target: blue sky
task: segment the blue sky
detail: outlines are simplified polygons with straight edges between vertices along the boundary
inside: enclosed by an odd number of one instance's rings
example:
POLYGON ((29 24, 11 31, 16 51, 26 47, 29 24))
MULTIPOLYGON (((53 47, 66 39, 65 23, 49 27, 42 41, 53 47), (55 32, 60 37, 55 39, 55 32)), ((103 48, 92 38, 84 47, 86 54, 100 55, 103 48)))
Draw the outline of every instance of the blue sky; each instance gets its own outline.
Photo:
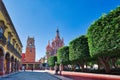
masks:
POLYGON ((59 28, 61 38, 64 38, 65 45, 68 45, 70 41, 79 36, 83 34, 86 34, 88 28, 91 23, 99 18, 103 13, 107 13, 111 10, 116 8, 116 7, 120 5, 120 0, 3 0, 5 5, 16 29, 21 40, 23 45, 23 52, 25 52, 26 44, 28 36, 33 37, 35 38, 36 52, 36 60, 40 59, 41 57, 45 56, 46 46, 48 42, 48 40, 52 41, 53 37, 54 39, 56 34, 56 29, 59 28))

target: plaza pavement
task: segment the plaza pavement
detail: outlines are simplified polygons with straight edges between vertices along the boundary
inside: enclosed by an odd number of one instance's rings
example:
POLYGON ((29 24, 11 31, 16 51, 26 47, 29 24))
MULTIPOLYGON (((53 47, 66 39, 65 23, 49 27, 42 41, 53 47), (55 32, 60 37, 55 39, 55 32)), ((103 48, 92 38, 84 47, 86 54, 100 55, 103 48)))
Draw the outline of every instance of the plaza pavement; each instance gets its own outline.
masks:
POLYGON ((56 72, 52 70, 34 70, 33 73, 30 69, 29 71, 24 71, 26 72, 22 71, 14 73, 8 75, 0 76, 0 80, 120 80, 120 76, 118 75, 112 75, 100 74, 86 73, 78 72, 74 72, 62 71, 62 75, 57 75, 53 74, 56 72))
POLYGON ((51 74, 46 71, 38 70, 30 71, 32 70, 28 70, 26 71, 22 71, 14 73, 8 75, 0 76, 0 80, 72 80, 67 78, 60 76, 56 76, 58 75, 51 74))

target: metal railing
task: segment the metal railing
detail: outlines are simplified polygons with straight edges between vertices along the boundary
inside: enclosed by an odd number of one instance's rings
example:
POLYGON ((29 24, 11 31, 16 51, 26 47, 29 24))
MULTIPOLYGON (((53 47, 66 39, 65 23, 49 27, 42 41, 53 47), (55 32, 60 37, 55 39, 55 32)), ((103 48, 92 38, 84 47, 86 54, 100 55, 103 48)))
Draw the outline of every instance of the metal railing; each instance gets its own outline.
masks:
POLYGON ((20 53, 15 49, 17 48, 13 48, 15 47, 9 42, 7 42, 7 46, 8 50, 9 50, 13 53, 18 57, 21 58, 21 57, 20 53))
POLYGON ((3 33, 0 33, 0 43, 3 45, 7 44, 6 43, 6 38, 3 33))

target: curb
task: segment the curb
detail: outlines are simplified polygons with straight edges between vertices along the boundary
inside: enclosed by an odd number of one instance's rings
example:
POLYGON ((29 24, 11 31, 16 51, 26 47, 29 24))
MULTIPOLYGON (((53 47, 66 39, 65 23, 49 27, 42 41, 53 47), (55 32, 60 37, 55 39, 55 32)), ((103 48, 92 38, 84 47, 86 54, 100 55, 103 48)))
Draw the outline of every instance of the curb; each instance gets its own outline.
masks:
POLYGON ((60 75, 56 75, 48 71, 49 72, 45 71, 47 73, 52 76, 53 76, 58 79, 61 80, 73 80, 73 79, 65 77, 60 75))
POLYGON ((59 78, 58 77, 54 75, 49 73, 50 72, 46 72, 47 74, 60 80, 61 80, 63 79, 59 78))

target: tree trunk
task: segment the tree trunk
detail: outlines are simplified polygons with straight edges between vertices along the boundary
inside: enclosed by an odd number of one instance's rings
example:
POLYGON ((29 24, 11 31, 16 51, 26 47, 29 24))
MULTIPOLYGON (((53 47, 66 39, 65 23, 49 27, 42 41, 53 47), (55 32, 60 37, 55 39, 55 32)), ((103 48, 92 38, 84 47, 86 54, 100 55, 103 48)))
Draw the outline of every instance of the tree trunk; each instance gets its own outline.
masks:
POLYGON ((84 71, 84 64, 81 64, 82 71, 84 71))
POLYGON ((103 65, 105 69, 106 74, 107 73, 110 73, 110 66, 108 62, 109 62, 110 58, 108 57, 100 57, 98 58, 99 60, 103 65))
POLYGON ((65 68, 65 65, 62 64, 62 69, 64 72, 65 68))
POLYGON ((110 73, 110 66, 108 62, 105 62, 104 66, 105 64, 104 68, 105 66, 105 69, 106 73, 110 73))
POLYGON ((86 63, 86 70, 87 68, 87 61, 86 63))
POLYGON ((70 70, 75 71, 74 65, 71 66, 72 69, 70 70))
POLYGON ((84 62, 82 62, 78 65, 81 66, 83 72, 84 70, 84 62))
POLYGON ((79 66, 83 69, 81 69, 83 72, 84 68, 84 63, 82 62, 77 64, 79 64, 79 66))
POLYGON ((117 60, 118 59, 114 58, 112 60, 112 65, 116 68, 117 68, 116 64, 115 64, 117 60))
POLYGON ((98 70, 100 70, 100 61, 97 62, 98 66, 98 70))

